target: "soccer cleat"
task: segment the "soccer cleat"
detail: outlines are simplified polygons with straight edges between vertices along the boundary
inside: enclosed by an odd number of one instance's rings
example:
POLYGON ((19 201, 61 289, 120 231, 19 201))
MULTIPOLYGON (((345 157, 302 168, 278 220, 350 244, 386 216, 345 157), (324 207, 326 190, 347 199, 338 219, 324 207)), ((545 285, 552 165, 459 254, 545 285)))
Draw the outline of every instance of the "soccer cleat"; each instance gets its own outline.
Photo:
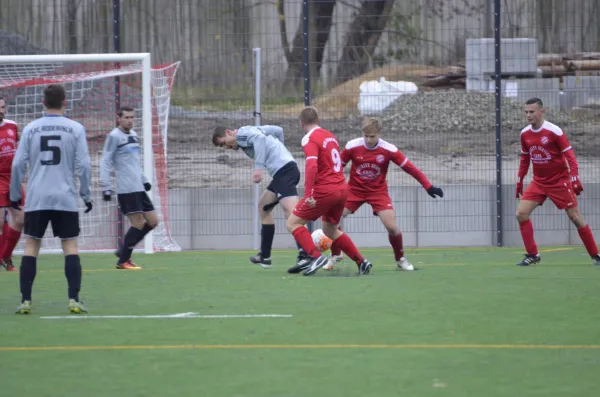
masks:
POLYGON ((301 272, 305 270, 310 266, 312 259, 311 257, 305 257, 301 259, 295 265, 287 270, 288 273, 292 274, 296 274, 301 272))
POLYGON ((407 271, 411 271, 415 270, 414 266, 410 263, 409 263, 405 257, 401 257, 400 260, 397 261, 397 267, 402 270, 407 271))
POLYGON ((6 270, 12 272, 16 272, 19 270, 13 265, 12 258, 7 258, 9 259, 3 259, 1 263, 2 266, 5 267, 6 270))
POLYGON ((541 256, 538 254, 524 254, 524 259, 520 262, 515 265, 520 266, 528 266, 532 264, 539 263, 541 260, 541 256))
POLYGON ((249 258, 252 263, 257 264, 264 269, 267 269, 272 267, 272 263, 270 258, 264 258, 262 257, 260 252, 256 255, 252 256, 249 258))
POLYGON ((594 265, 600 265, 600 255, 595 255, 597 256, 592 256, 592 258, 594 265))
POLYGON ((30 314, 31 310, 31 301, 28 301, 26 300, 19 305, 16 311, 16 314, 30 314))
POLYGON ((139 270, 143 268, 139 266, 137 266, 130 258, 127 262, 123 263, 121 263, 117 262, 116 267, 116 269, 123 270, 139 270))
POLYGON ((360 265, 359 266, 359 275, 368 275, 373 266, 367 259, 364 259, 360 265))
POLYGON ((87 309, 84 307, 82 303, 77 301, 73 299, 69 299, 69 302, 68 309, 70 313, 75 314, 87 313, 87 309))
POLYGON ((334 255, 332 254, 328 257, 330 258, 330 262, 327 264, 323 266, 323 270, 331 271, 331 270, 335 269, 335 265, 344 259, 343 254, 338 255, 334 255))
POLYGON ((304 276, 309 276, 314 274, 321 268, 326 265, 331 263, 331 259, 325 255, 321 255, 321 256, 317 258, 313 258, 310 263, 306 270, 303 273, 304 276))

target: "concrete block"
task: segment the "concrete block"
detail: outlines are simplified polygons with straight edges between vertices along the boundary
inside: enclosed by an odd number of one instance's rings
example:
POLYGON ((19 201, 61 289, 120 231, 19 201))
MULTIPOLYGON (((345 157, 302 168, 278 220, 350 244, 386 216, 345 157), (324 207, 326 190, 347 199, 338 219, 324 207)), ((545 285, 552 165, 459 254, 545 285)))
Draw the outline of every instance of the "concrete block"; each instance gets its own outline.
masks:
MULTIPOLYGON (((530 75, 536 75, 538 67, 537 64, 538 44, 536 39, 528 38, 506 38, 501 40, 501 53, 502 55, 501 66, 503 74, 530 75)), ((467 77, 473 76, 490 75, 495 74, 495 48, 494 39, 488 38, 466 39, 466 69, 467 77)))

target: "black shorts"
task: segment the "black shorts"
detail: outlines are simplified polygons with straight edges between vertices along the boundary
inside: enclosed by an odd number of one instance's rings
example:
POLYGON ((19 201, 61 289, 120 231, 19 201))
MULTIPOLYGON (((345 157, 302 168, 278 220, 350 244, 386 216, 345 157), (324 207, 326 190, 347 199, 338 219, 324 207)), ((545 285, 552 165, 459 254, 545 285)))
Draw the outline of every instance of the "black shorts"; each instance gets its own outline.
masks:
POLYGON ((300 172, 296 163, 292 161, 288 163, 278 170, 273 177, 271 183, 267 186, 267 190, 275 193, 278 199, 294 196, 298 196, 297 186, 300 180, 300 172))
POLYGON ((79 217, 79 213, 71 211, 45 210, 31 211, 24 213, 24 235, 32 238, 39 239, 43 238, 49 223, 51 224, 54 237, 58 237, 61 239, 73 239, 78 237, 80 232, 79 217))
POLYGON ((153 205, 146 192, 142 191, 138 192, 128 193, 122 194, 118 194, 117 199, 120 210, 122 214, 126 215, 136 213, 142 213, 154 211, 155 209, 153 205))

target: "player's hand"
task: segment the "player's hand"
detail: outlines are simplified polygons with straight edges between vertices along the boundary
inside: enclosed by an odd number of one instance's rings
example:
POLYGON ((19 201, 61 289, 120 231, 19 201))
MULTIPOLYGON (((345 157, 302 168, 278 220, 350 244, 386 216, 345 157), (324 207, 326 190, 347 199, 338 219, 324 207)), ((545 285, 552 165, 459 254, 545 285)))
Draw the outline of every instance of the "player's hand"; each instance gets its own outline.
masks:
POLYGON ((444 194, 441 188, 435 186, 431 186, 428 190, 427 188, 427 192, 432 198, 436 198, 436 196, 442 198, 444 194))
POLYGON ((10 207, 16 210, 21 210, 19 201, 11 201, 10 203, 10 207))
POLYGON ((263 175, 264 171, 262 170, 255 170, 252 175, 252 182, 256 184, 261 182, 263 178, 263 175))
POLYGON ((523 179, 522 177, 518 177, 516 185, 516 191, 515 198, 519 199, 523 194, 523 190, 524 188, 523 183, 523 179))
POLYGON ((111 190, 107 190, 103 192, 103 200, 108 202, 112 200, 111 199, 112 191, 111 190))
POLYGON ((147 182, 143 184, 145 191, 147 191, 151 190, 152 185, 148 182, 147 182))
POLYGON ((572 176, 571 178, 571 182, 572 188, 574 192, 577 196, 579 196, 583 190, 583 188, 578 176, 572 176))
POLYGON ((312 208, 316 206, 316 201, 313 197, 309 197, 305 199, 305 203, 310 207, 312 208))
POLYGON ((84 213, 88 213, 92 210, 93 206, 93 205, 92 201, 88 201, 90 202, 85 202, 86 210, 85 209, 84 213))

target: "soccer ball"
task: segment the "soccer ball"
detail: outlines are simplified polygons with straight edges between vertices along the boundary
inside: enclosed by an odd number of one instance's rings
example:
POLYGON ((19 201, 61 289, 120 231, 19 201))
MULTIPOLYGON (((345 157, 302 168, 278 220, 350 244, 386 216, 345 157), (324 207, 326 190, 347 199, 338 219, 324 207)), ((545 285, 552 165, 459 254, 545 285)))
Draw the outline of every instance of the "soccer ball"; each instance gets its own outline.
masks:
POLYGON ((322 230, 323 229, 318 229, 314 231, 313 230, 312 237, 313 241, 317 248, 322 252, 328 251, 331 247, 333 241, 328 237, 326 236, 322 230))

